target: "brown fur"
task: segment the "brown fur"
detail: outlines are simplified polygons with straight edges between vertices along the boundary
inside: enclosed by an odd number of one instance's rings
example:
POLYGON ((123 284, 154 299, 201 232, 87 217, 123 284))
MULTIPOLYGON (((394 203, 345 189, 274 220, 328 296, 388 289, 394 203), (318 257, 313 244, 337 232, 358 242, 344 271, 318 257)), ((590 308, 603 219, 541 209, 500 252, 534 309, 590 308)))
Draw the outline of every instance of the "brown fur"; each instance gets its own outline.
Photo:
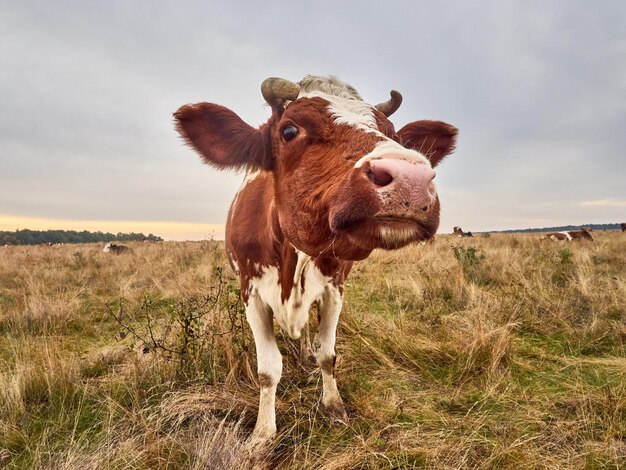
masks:
POLYGON ((267 388, 272 386, 272 379, 266 374, 261 373, 258 377, 259 381, 259 384, 260 388, 267 388))
POLYGON ((335 376, 335 372, 336 356, 332 356, 332 357, 325 358, 321 363, 320 365, 320 369, 324 372, 334 377, 335 376))

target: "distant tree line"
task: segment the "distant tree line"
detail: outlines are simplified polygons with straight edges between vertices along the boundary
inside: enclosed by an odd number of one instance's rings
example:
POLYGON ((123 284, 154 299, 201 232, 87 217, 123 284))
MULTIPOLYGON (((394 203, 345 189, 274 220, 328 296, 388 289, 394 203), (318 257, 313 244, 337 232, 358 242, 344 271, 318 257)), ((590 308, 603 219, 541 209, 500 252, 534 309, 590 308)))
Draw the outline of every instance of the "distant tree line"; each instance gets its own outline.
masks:
POLYGON ((151 234, 146 236, 142 233, 123 233, 119 232, 115 234, 108 232, 73 231, 69 230, 52 230, 40 231, 25 229, 12 232, 6 231, 0 231, 0 245, 30 245, 64 243, 89 243, 118 241, 120 242, 149 240, 150 241, 164 241, 161 237, 151 234))
POLYGON ((592 229, 596 231, 607 230, 620 230, 620 223, 608 223, 606 224, 592 224, 570 225, 554 227, 534 228, 520 229, 512 230, 494 231, 490 231, 490 233, 509 233, 532 232, 548 232, 571 231, 575 231, 580 229, 580 227, 587 227, 592 229))

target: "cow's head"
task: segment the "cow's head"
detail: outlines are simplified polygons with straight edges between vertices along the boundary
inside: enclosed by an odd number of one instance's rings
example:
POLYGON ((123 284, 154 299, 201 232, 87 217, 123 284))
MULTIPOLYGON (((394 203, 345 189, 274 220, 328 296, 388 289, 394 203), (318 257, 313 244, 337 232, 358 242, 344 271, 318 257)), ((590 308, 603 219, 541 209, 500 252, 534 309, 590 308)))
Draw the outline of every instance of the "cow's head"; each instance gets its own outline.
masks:
POLYGON ((179 132, 200 154, 205 162, 219 168, 232 167, 256 168, 273 172, 279 221, 283 231, 294 246, 312 256, 326 255, 353 260, 365 258, 375 248, 395 249, 410 243, 431 238, 438 228, 440 206, 434 182, 435 168, 454 148, 457 129, 441 121, 415 121, 396 131, 388 118, 400 105, 401 95, 393 90, 389 102, 374 106, 363 101, 354 88, 334 78, 307 77, 297 84, 280 79, 267 79, 262 86, 263 95, 272 108, 272 115, 268 122, 255 130, 229 109, 215 104, 205 103, 183 106, 174 114, 179 132))

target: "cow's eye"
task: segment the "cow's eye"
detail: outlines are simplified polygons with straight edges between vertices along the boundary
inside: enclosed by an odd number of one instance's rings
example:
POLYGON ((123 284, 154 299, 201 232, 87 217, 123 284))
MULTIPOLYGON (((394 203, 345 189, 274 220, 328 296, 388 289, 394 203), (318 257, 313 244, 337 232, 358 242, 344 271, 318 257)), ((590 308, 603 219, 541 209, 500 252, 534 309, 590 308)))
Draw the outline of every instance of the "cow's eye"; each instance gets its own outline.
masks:
POLYGON ((298 135, 299 131, 295 126, 291 125, 286 125, 282 130, 282 136, 285 141, 289 141, 291 140, 298 135))

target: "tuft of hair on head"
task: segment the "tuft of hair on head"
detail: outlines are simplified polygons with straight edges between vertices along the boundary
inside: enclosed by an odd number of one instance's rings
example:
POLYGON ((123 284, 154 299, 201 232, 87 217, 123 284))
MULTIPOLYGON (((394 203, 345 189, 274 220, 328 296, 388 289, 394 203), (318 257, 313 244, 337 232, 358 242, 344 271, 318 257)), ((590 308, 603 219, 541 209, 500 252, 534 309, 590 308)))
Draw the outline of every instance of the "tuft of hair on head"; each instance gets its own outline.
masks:
POLYGON ((301 94, 313 92, 317 91, 342 98, 360 101, 364 101, 361 96, 354 87, 334 76, 319 76, 307 75, 299 82, 301 94))

